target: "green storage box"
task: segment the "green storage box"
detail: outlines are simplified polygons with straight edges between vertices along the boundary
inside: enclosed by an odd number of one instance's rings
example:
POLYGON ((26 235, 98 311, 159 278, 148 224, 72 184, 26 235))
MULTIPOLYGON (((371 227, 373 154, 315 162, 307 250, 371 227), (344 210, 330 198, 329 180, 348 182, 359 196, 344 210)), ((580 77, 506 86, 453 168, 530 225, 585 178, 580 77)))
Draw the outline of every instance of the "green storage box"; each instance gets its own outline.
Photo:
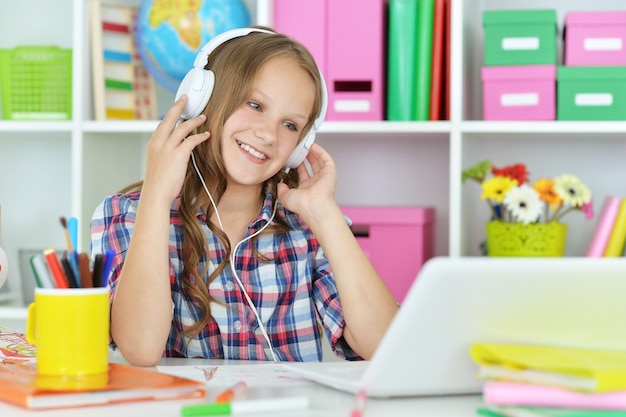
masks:
POLYGON ((555 10, 489 10, 483 12, 484 43, 484 66, 490 66, 557 64, 557 15, 555 10))
POLYGON ((12 49, 0 49, 0 86, 3 118, 7 120, 71 120, 72 93, 72 51, 54 46, 19 46, 12 49))
POLYGON ((557 120, 626 120, 626 67, 622 66, 605 67, 589 66, 584 67, 560 66, 557 70, 557 120))

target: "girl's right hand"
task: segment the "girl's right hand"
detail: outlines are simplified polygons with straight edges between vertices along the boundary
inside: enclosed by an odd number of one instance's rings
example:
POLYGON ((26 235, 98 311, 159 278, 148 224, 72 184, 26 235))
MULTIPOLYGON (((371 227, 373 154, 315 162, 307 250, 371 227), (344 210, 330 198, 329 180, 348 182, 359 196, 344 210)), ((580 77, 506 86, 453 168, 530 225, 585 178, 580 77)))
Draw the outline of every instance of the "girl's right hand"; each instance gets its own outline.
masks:
POLYGON ((206 122, 206 116, 202 114, 197 117, 178 124, 179 119, 188 99, 187 95, 182 95, 170 109, 157 127, 146 145, 146 168, 142 192, 155 193, 166 199, 168 205, 176 198, 182 187, 188 163, 193 149, 199 144, 207 140, 211 134, 207 131, 193 135, 189 134, 206 122))

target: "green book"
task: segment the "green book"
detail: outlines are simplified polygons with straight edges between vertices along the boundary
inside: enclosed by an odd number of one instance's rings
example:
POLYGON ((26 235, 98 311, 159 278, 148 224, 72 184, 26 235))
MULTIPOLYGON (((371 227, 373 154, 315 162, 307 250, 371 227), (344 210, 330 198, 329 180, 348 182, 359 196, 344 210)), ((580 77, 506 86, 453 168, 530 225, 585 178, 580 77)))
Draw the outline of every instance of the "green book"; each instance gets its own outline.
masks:
POLYGON ((418 0, 417 20, 416 47, 417 48, 415 76, 416 76, 415 93, 415 104, 413 120, 422 121, 428 121, 430 114, 430 106, 432 71, 433 36, 434 20, 435 0, 418 0))
POLYGON ((387 93, 387 119, 393 121, 411 121, 414 113, 414 105, 416 53, 416 28, 418 0, 390 0, 389 5, 388 48, 387 93))

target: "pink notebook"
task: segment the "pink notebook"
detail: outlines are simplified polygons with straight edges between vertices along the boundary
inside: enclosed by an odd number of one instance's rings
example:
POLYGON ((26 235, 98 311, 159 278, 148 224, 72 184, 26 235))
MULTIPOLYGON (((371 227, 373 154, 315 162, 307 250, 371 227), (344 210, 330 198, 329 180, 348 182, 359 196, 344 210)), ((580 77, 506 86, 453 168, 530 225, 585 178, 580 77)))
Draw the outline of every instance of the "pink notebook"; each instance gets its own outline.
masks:
POLYGON ((619 210, 622 199, 616 196, 606 196, 603 207, 591 242, 587 252, 587 257, 603 257, 604 255, 607 244, 611 235, 612 229, 619 210))
POLYGON ((530 384, 495 381, 487 381, 483 388, 483 399, 486 404, 499 405, 573 408, 580 409, 626 409, 626 391, 618 391, 598 393, 586 393, 555 387, 530 384))

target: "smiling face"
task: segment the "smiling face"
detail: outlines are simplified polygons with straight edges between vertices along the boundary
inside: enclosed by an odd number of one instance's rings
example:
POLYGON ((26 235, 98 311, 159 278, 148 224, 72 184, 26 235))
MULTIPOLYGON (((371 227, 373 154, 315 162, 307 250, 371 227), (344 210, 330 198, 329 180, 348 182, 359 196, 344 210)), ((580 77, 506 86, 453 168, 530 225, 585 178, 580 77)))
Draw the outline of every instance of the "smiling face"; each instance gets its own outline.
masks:
POLYGON ((258 185, 274 175, 281 169, 296 146, 313 108, 315 96, 315 87, 311 77, 292 57, 278 56, 266 62, 259 71, 248 97, 227 119, 223 128, 221 140, 222 155, 227 173, 229 185, 237 184, 244 185, 258 185))

